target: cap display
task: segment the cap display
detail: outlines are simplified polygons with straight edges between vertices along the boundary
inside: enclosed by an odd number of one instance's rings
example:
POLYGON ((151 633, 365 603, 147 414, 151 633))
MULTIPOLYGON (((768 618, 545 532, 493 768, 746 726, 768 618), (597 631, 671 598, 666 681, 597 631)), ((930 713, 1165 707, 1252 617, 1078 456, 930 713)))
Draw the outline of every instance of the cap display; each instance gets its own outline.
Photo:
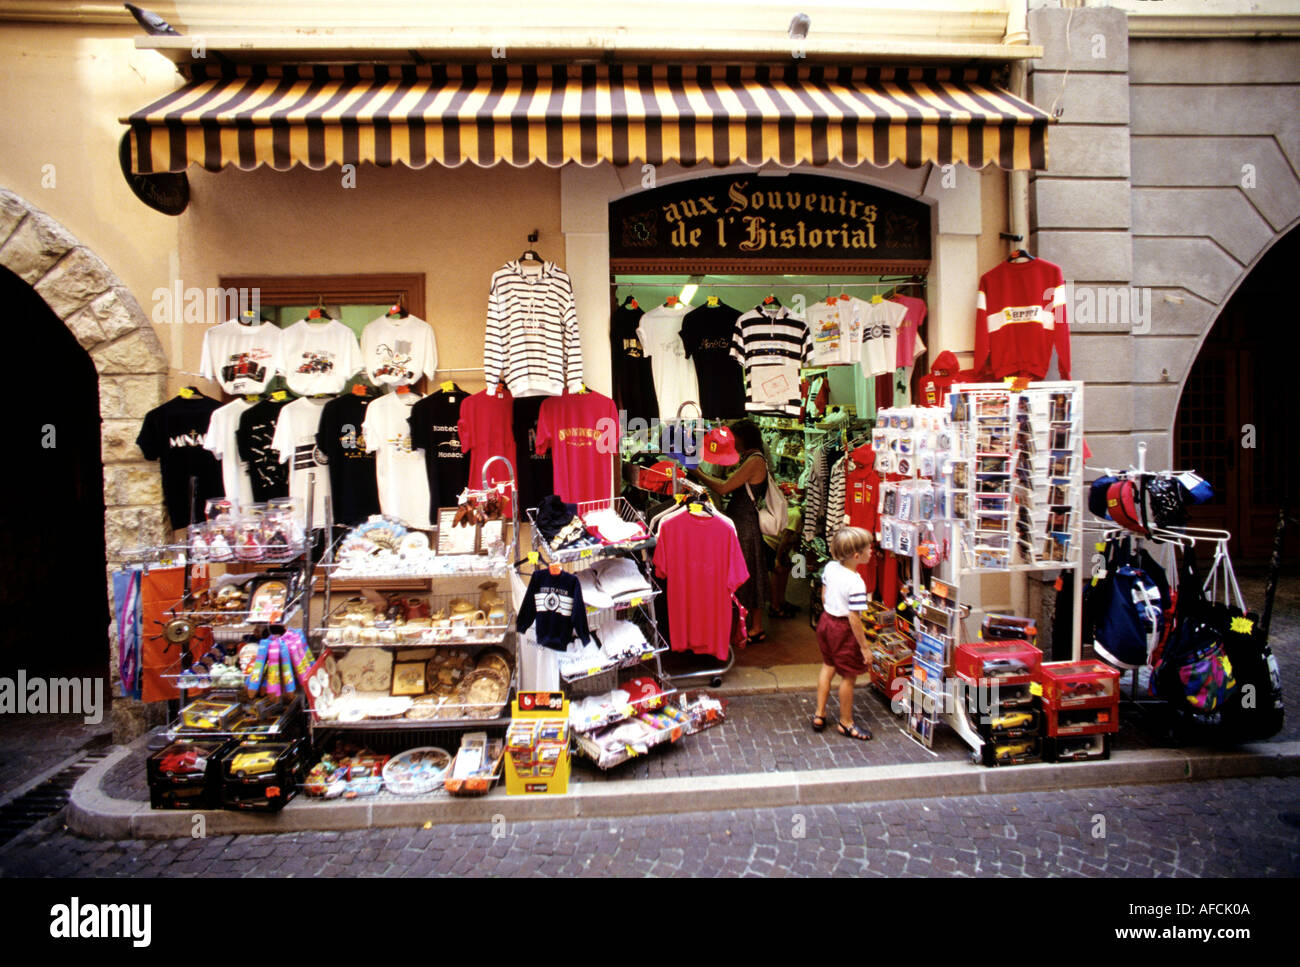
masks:
POLYGON ((738 463, 740 458, 736 445, 736 439, 732 430, 726 427, 719 426, 712 429, 705 435, 700 456, 704 462, 720 466, 730 466, 738 463))
POLYGON ((1134 484, 1129 480, 1120 480, 1110 485, 1107 496, 1107 508, 1111 519, 1125 528, 1140 534, 1147 534, 1146 530, 1140 522, 1136 504, 1134 484))

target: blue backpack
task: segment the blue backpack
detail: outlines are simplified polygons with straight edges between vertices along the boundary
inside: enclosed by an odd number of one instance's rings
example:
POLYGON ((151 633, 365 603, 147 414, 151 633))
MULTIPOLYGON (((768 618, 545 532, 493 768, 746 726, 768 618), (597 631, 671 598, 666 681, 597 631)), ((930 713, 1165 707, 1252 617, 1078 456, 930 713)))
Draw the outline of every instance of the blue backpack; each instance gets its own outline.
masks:
POLYGON ((1163 570, 1145 550, 1132 551, 1129 537, 1112 541, 1107 550, 1106 576, 1092 605, 1094 645, 1098 654, 1110 663, 1124 667, 1142 666, 1161 637, 1170 607, 1169 584, 1163 570))

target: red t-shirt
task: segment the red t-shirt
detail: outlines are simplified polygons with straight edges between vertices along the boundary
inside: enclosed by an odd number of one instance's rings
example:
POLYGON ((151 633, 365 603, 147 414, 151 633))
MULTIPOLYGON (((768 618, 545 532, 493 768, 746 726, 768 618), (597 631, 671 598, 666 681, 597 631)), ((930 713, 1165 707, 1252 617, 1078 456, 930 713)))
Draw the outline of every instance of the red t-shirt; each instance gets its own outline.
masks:
MULTIPOLYGON (((879 526, 879 511, 881 478, 874 468, 875 456, 873 448, 868 444, 853 450, 846 466, 845 481, 845 510, 850 526, 861 528, 875 534, 879 526)), ((859 568, 858 572, 863 578, 869 593, 874 593, 877 584, 878 552, 859 568)))
POLYGON ((735 530, 728 522, 713 516, 697 516, 689 512, 681 512, 661 523, 654 555, 655 572, 661 578, 667 578, 667 590, 671 648, 675 651, 689 650, 725 659, 729 652, 732 612, 731 595, 750 577, 735 530))
POLYGON ((1048 372, 1053 347, 1057 353, 1059 374, 1062 380, 1070 379, 1070 349, 1064 280, 1061 268, 1056 264, 1037 258, 1027 262, 1003 262, 981 277, 977 303, 974 369, 979 372, 990 371, 996 380, 1011 376, 1024 376, 1042 380, 1048 372))
MULTIPOLYGON (((500 395, 489 396, 485 390, 470 395, 462 401, 457 428, 462 452, 471 454, 468 485, 471 489, 481 489, 483 482, 483 468, 492 456, 504 456, 517 471, 516 452, 513 430, 513 396, 502 386, 500 395)), ((492 465, 490 483, 494 484, 511 476, 504 464, 499 461, 492 465)))
POLYGON ((555 493, 564 501, 572 503, 611 499, 613 461, 619 450, 618 414, 613 400, 595 391, 547 398, 542 404, 537 426, 536 451, 539 455, 553 449, 555 493))

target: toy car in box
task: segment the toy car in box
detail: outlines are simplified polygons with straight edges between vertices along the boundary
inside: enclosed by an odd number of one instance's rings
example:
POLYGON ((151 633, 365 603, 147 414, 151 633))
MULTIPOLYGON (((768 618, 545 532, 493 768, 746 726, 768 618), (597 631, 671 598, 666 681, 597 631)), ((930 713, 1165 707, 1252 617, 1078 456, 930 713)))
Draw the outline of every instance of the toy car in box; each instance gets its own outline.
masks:
POLYGON ((195 809, 214 808, 218 806, 219 769, 217 764, 227 747, 234 744, 228 740, 206 739, 179 739, 152 755, 146 762, 146 777, 150 792, 151 807, 157 809, 195 809))
POLYGON ((1041 664, 1038 679, 1041 685, 1044 705, 1059 709, 1075 707, 1093 707, 1117 704, 1118 700, 1120 674, 1117 669, 1097 661, 1081 661, 1077 662, 1054 662, 1041 664))
POLYGON ((1001 641, 987 641, 965 642, 958 646, 955 655, 955 674, 972 684, 995 681, 1001 686, 1028 684, 1034 681, 1038 668, 1041 664, 1042 654, 1037 647, 1024 640, 1005 640, 1001 641))
POLYGON ((1040 714, 1036 709, 1028 707, 1012 708, 999 708, 994 712, 978 719, 978 731, 987 740, 997 743, 1023 738, 1035 738, 1039 735, 1041 726, 1040 714))
POLYGON ((1050 762, 1065 762, 1109 759, 1112 739, 1109 733, 1088 735, 1053 737, 1044 738, 1044 758, 1050 762))
POLYGON ((224 751, 220 763, 220 803, 226 809, 277 812, 293 798, 306 779, 305 745, 302 740, 283 742, 246 740, 235 743, 224 751))
POLYGON ((993 740, 984 742, 981 748, 981 757, 984 765, 991 766, 1013 765, 1041 761, 1042 740, 1035 736, 1026 738, 993 740))
POLYGON ((1049 706, 1044 708, 1046 736, 1053 737, 1080 735, 1091 735, 1117 732, 1119 728, 1118 706, 1086 708, 1055 709, 1049 706))

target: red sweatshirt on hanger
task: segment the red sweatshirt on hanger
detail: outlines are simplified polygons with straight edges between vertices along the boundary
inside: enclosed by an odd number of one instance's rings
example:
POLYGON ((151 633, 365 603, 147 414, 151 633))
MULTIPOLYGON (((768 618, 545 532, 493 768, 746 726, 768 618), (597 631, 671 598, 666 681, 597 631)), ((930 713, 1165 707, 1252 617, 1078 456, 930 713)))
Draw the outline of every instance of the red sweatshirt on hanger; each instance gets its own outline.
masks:
MULTIPOLYGON (((874 534, 879 530, 880 476, 874 468, 875 458, 874 450, 868 443, 851 451, 846 467, 845 480, 845 511, 850 526, 862 528, 874 534)), ((876 591, 879 553, 878 548, 870 559, 859 568, 859 574, 863 577, 868 593, 876 591)))
POLYGON ((1070 347, 1063 273, 1060 266, 1039 258, 1025 262, 1002 262, 981 277, 977 301, 974 367, 979 372, 990 371, 995 379, 1022 375, 1039 381, 1047 375, 1054 346, 1057 354, 1060 379, 1070 379, 1070 347))

